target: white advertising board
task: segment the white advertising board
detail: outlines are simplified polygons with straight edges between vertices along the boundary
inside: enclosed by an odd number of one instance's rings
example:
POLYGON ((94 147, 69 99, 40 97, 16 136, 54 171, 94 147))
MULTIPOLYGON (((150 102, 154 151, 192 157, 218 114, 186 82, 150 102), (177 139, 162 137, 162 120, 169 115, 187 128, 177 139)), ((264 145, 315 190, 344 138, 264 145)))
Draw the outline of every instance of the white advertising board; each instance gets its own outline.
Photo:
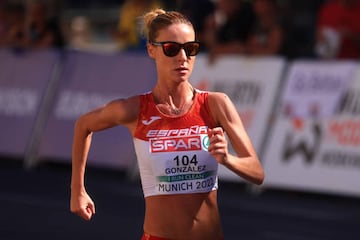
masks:
MULTIPOLYGON (((326 86, 326 81, 314 88, 303 92, 294 93, 289 86, 294 84, 297 79, 292 77, 294 73, 289 72, 283 100, 296 104, 293 109, 297 113, 293 115, 288 110, 280 109, 277 119, 269 137, 263 157, 264 168, 266 173, 265 186, 306 191, 317 191, 317 192, 360 196, 360 100, 360 77, 358 65, 351 63, 328 64, 319 62, 318 64, 312 63, 309 70, 301 62, 301 67, 304 75, 314 71, 318 75, 331 77, 328 83, 332 86, 326 86), (315 115, 304 109, 310 109, 315 100, 317 104, 315 115)), ((282 107, 286 105, 283 101, 282 107)))
MULTIPOLYGON (((210 65, 207 55, 198 55, 191 79, 192 84, 199 89, 213 91, 218 91, 226 93, 233 101, 242 119, 244 125, 250 137, 257 152, 261 152, 263 141, 268 128, 269 121, 273 106, 276 97, 280 82, 285 65, 284 59, 273 57, 252 57, 228 56, 217 59, 218 60, 210 65)), ((222 179, 236 180, 240 180, 240 178, 225 168, 221 167, 219 173, 222 179)))

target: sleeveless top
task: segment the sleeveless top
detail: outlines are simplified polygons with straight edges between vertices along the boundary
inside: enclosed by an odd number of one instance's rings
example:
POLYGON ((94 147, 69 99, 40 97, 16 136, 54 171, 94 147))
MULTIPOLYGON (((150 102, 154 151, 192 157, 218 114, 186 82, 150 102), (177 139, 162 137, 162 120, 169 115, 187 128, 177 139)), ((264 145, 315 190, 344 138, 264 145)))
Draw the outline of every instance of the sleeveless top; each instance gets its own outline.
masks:
POLYGON ((143 192, 145 197, 157 195, 198 193, 209 192, 218 188, 218 163, 215 158, 210 155, 208 151, 209 140, 206 129, 215 127, 215 122, 211 116, 207 100, 208 92, 205 91, 195 90, 194 102, 188 112, 180 116, 171 116, 161 113, 156 106, 152 92, 150 92, 140 95, 140 108, 137 127, 133 138, 140 174, 143 192))

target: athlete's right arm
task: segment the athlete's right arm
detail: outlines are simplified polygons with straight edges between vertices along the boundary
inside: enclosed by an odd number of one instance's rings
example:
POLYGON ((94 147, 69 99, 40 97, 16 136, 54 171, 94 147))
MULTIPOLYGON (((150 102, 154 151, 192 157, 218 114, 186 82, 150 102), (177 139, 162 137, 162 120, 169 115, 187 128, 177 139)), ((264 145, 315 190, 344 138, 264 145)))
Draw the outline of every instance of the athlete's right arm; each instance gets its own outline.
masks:
POLYGON ((91 143, 91 139, 93 132, 104 130, 119 125, 127 126, 131 130, 137 119, 138 105, 138 99, 134 97, 124 100, 115 100, 104 106, 87 113, 79 117, 75 123, 72 150, 72 165, 71 188, 70 211, 78 215, 86 220, 90 220, 93 214, 95 214, 95 207, 93 202, 87 193, 85 187, 84 180, 86 163, 91 143))

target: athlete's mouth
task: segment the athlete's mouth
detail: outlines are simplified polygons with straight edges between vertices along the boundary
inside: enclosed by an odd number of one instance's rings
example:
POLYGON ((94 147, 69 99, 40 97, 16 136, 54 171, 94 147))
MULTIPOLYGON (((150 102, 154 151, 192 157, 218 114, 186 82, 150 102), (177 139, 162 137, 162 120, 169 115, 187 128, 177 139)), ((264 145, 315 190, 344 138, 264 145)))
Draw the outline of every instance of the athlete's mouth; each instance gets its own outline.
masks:
POLYGON ((177 71, 188 71, 188 68, 184 67, 180 67, 175 69, 177 71))

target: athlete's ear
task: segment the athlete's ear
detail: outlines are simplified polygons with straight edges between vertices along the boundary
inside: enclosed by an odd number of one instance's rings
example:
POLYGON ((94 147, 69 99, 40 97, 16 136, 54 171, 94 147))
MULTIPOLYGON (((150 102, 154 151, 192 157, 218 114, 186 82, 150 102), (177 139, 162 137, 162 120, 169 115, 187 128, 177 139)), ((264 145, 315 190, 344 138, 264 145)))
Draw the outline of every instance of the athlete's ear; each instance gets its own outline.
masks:
POLYGON ((155 59, 155 49, 153 45, 148 42, 147 45, 147 49, 148 55, 151 57, 149 58, 155 59))

